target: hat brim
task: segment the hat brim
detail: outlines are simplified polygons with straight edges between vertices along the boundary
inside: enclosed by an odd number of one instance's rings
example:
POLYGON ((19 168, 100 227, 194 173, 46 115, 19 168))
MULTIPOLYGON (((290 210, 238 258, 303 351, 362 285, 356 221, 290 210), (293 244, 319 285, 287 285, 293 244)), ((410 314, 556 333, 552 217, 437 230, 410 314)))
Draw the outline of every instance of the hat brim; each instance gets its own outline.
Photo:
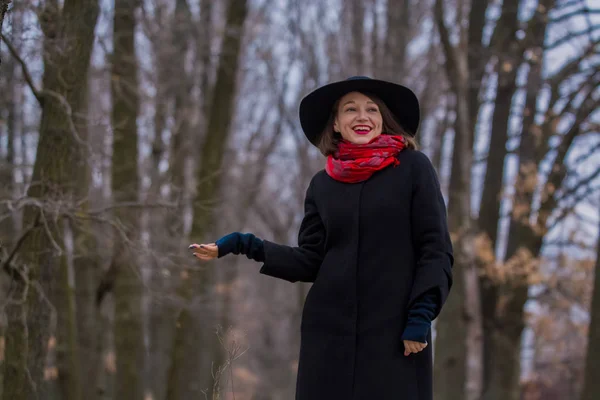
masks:
POLYGON ((379 97, 386 105, 407 134, 414 136, 418 128, 420 117, 419 101, 413 91, 404 86, 390 82, 365 77, 358 79, 350 79, 328 84, 315 90, 303 98, 300 104, 299 116, 302 129, 310 142, 316 146, 333 110, 333 106, 338 99, 346 94, 354 91, 371 93, 379 97))

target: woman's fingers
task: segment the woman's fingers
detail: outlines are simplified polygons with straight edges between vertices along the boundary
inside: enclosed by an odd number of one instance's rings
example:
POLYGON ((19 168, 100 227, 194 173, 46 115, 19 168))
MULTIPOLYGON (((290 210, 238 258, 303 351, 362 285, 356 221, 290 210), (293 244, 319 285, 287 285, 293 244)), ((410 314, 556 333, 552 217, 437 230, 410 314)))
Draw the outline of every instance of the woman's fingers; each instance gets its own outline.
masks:
POLYGON ((193 255, 198 258, 202 260, 210 260, 218 257, 218 247, 213 243, 209 244, 193 244, 188 247, 193 251, 193 255))
POLYGON ((405 350, 404 355, 407 356, 411 354, 412 353, 417 353, 423 350, 427 345, 427 343, 423 343, 419 342, 405 340, 404 343, 405 350))

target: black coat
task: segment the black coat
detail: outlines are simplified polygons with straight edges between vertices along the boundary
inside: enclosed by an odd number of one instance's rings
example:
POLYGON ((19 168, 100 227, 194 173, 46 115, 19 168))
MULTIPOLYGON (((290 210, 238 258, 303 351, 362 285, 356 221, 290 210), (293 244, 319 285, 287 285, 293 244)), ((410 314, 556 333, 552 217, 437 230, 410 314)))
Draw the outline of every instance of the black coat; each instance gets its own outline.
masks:
POLYGON ((260 273, 291 281, 314 282, 307 295, 302 318, 300 355, 296 394, 296 400, 432 400, 432 355, 430 346, 420 353, 405 357, 401 338, 411 304, 426 291, 437 289, 442 307, 452 284, 452 248, 447 228, 446 211, 435 171, 428 158, 420 151, 406 150, 399 154, 400 165, 379 171, 365 182, 352 184, 335 181, 322 170, 314 176, 307 190, 305 204, 305 215, 299 231, 299 247, 291 247, 264 241, 265 261, 260 273))

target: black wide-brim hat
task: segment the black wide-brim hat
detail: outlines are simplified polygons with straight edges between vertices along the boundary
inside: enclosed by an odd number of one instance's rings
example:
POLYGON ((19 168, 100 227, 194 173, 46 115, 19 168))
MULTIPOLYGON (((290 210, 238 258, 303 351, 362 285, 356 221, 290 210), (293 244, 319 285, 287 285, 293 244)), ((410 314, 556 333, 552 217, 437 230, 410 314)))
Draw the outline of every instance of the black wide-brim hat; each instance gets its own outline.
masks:
POLYGON ((321 135, 333 111, 333 106, 338 99, 348 93, 356 91, 373 94, 380 98, 386 105, 407 134, 414 136, 417 131, 420 119, 419 103, 415 94, 407 87, 390 82, 374 79, 364 76, 354 76, 345 80, 328 84, 313 91, 301 100, 299 113, 301 126, 309 141, 317 147, 321 135))

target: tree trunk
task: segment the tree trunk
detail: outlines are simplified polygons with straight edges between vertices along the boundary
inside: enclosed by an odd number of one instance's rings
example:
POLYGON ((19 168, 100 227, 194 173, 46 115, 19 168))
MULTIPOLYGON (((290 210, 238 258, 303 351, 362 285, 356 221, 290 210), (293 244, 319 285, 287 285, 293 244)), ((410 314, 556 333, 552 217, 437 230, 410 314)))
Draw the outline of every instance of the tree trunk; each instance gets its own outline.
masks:
MULTIPOLYGON (((138 200, 139 187, 137 121, 139 106, 139 99, 137 79, 137 65, 135 47, 135 13, 138 6, 138 0, 116 0, 115 5, 113 31, 114 49, 112 63, 112 75, 111 79, 113 143, 112 168, 112 188, 114 202, 134 202, 138 200)), ((142 326, 142 311, 141 304, 142 288, 141 275, 137 258, 131 243, 126 243, 122 235, 135 243, 139 229, 139 217, 135 209, 119 209, 114 213, 123 230, 115 232, 115 250, 113 264, 117 273, 114 290, 115 300, 115 344, 117 372, 115 386, 115 400, 138 400, 144 397, 142 370, 143 372, 144 338, 142 326)))
POLYGON ((466 308, 466 295, 467 291, 466 278, 467 270, 470 266, 469 244, 470 238, 470 214, 465 212, 470 208, 468 192, 470 185, 470 180, 465 181, 464 168, 470 169, 470 158, 465 156, 471 152, 463 150, 468 146, 469 139, 468 132, 463 134, 458 121, 455 125, 454 149, 449 189, 448 211, 449 229, 452 233, 455 256, 455 262, 453 268, 454 281, 451 295, 447 300, 443 310, 438 317, 435 347, 434 380, 434 395, 436 399, 466 399, 465 384, 467 377, 467 354, 468 314, 466 308), (447 330, 446 326, 453 326, 447 330), (464 164, 469 163, 468 167, 464 164))
POLYGON ((409 0, 388 0, 386 13, 387 17, 386 24, 387 31, 385 37, 384 51, 382 55, 382 77, 393 82, 401 82, 406 73, 406 54, 411 32, 411 22, 410 17, 411 5, 409 0))
MULTIPOLYGON (((209 109, 205 143, 203 144, 198 172, 198 184, 194 206, 194 218, 191 234, 191 241, 200 242, 206 239, 206 234, 214 231, 213 215, 221 181, 221 172, 223 158, 233 112, 244 23, 247 15, 248 5, 246 0, 230 0, 227 8, 226 33, 223 43, 212 100, 208 107, 209 109)), ((215 333, 213 317, 204 315, 204 327, 200 333, 200 342, 193 332, 194 320, 190 309, 186 308, 179 313, 173 348, 172 364, 169 371, 167 389, 167 400, 175 400, 193 398, 201 398, 203 389, 211 393, 214 383, 213 374, 224 362, 221 345, 215 333), (204 363, 208 368, 198 370, 196 360, 208 356, 204 363), (193 362, 191 368, 184 368, 186 362, 193 362)), ((206 268, 199 271, 192 269, 188 270, 179 290, 180 296, 187 301, 191 300, 194 293, 201 296, 201 301, 205 300, 213 282, 210 271, 206 268)))
MULTIPOLYGON (((99 282, 100 270, 98 259, 100 255, 97 251, 98 246, 91 231, 93 225, 88 221, 82 221, 72 227, 74 238, 74 247, 75 255, 74 259, 76 308, 78 337, 79 341, 82 388, 86 388, 86 393, 96 389, 98 370, 100 366, 100 357, 98 339, 99 319, 100 321, 99 309, 96 304, 96 289, 99 282)), ((85 215, 88 207, 84 207, 80 212, 85 215)))
MULTIPOLYGON (((525 276, 519 275, 517 270, 517 275, 507 283, 493 278, 482 280, 482 308, 484 315, 484 352, 485 374, 483 400, 517 400, 520 395, 520 348, 522 331, 525 325, 523 313, 523 307, 528 297, 528 284, 525 276)), ((536 186, 539 160, 536 154, 536 136, 532 129, 539 92, 542 86, 542 57, 531 59, 519 150, 519 164, 509 230, 506 257, 507 261, 519 251, 526 251, 530 257, 537 258, 541 249, 544 234, 536 234, 529 222, 532 210, 536 186)), ((534 50, 540 49, 544 42, 547 25, 547 14, 554 4, 554 0, 543 0, 532 18, 528 37, 534 50)), ((523 47, 518 53, 522 58, 523 47)), ((484 210, 482 205, 482 214, 491 210, 484 210)), ((484 224, 488 229, 491 224, 484 224)))
MULTIPOLYGON (((11 200, 15 198, 14 172, 15 168, 15 143, 18 113, 20 108, 15 101, 14 94, 18 86, 15 81, 16 76, 14 63, 5 61, 4 67, 7 71, 1 85, 0 90, 7 94, 4 98, 0 100, 0 118, 5 119, 6 123, 5 135, 0 135, 0 142, 6 146, 6 157, 0 158, 0 180, 3 186, 0 193, 3 198, 11 200)), ((13 217, 8 217, 0 222, 0 246, 6 249, 10 249, 14 241, 16 232, 18 231, 13 217)), ((9 205, 0 205, 0 215, 4 215, 11 212, 9 205)))
POLYGON ((600 229, 597 244, 597 251, 595 269, 595 275, 592 299, 590 307, 590 320, 588 334, 588 345, 587 349, 585 367, 584 384, 580 400, 592 400, 600 398, 600 381, 597 377, 600 370, 600 229))
MULTIPOLYGON (((10 4, 12 0, 0 0, 0 32, 2 32, 3 23, 10 4)), ((1 59, 0 62, 1 64, 1 59)))
MULTIPOLYGON (((100 315, 98 306, 96 302, 96 290, 100 280, 100 267, 98 247, 92 231, 93 225, 89 219, 84 218, 69 225, 74 238, 73 270, 74 268, 77 326, 80 354, 81 378, 82 386, 88 392, 96 389, 98 370, 100 366, 100 354, 98 350, 98 342, 99 336, 98 331, 100 315)), ((75 172, 77 184, 76 193, 76 198, 82 205, 79 211, 81 215, 86 216, 89 208, 89 189, 91 177, 91 166, 87 163, 75 172)), ((82 125, 80 130, 82 138, 89 140, 87 126, 82 125)), ((86 112, 81 113, 85 115, 90 115, 86 112)))
MULTIPOLYGON (((10 61, 3 66, 7 71, 5 78, 1 83, 0 90, 8 94, 5 98, 0 100, 0 118, 4 118, 4 111, 6 114, 6 135, 0 135, 0 142, 5 143, 6 147, 6 157, 0 158, 0 180, 4 186, 0 194, 4 198, 10 201, 15 200, 15 182, 14 178, 15 162, 15 154, 16 120, 18 117, 18 109, 17 104, 14 100, 15 86, 15 64, 10 61)), ((16 225, 13 216, 17 214, 13 212, 12 213, 8 205, 0 207, 0 215, 13 214, 0 222, 0 247, 10 251, 14 244, 15 235, 19 232, 16 225)), ((6 327, 4 320, 0 320, 0 353, 4 352, 5 339, 4 335, 6 327)), ((5 293, 8 293, 8 288, 4 286, 4 281, 0 279, 0 301, 3 305, 6 300, 5 293)), ((3 357, 0 357, 0 399, 2 398, 3 374, 4 366, 3 361, 3 357)), ((0 274, 4 274, 4 271, 0 271, 0 274)))
POLYGON ((353 0, 350 4, 348 8, 351 31, 351 37, 348 44, 350 48, 350 64, 352 67, 351 75, 365 75, 365 57, 364 52, 365 48, 364 43, 364 30, 365 8, 364 0, 353 0))
MULTIPOLYGON (((507 154, 507 143, 509 131, 509 122, 511 114, 512 100, 516 90, 516 79, 523 52, 517 48, 522 45, 514 39, 519 28, 518 12, 519 8, 519 0, 503 1, 501 16, 494 31, 494 41, 492 51, 497 57, 497 85, 494 109, 492 119, 491 132, 484 183, 478 222, 479 231, 485 235, 490 244, 490 251, 495 254, 502 198, 505 159, 507 154)), ((483 374, 482 391, 485 392, 489 383, 490 373, 493 363, 490 352, 494 325, 494 314, 496 309, 497 289, 493 281, 483 274, 480 279, 480 294, 482 315, 483 363, 483 374)))
POLYGON ((490 51, 482 43, 484 29, 486 25, 486 14, 488 6, 490 0, 471 1, 471 8, 469 12, 469 26, 467 36, 467 60, 469 72, 469 93, 468 97, 470 118, 473 136, 474 136, 475 128, 480 107, 479 94, 486 66, 490 58, 490 51))
MULTIPOLYGON (((68 280, 69 272, 62 240, 64 225, 60 213, 54 221, 45 209, 29 206, 24 211, 24 232, 28 232, 19 250, 21 258, 29 268, 20 272, 15 282, 14 297, 23 301, 9 304, 7 308, 8 322, 4 398, 14 400, 29 399, 42 396, 42 381, 46 347, 56 317, 59 368, 64 399, 79 399, 81 395, 77 349, 73 289, 68 280), (47 299, 56 301, 56 315, 52 311, 47 299)), ((31 185, 27 194, 50 205, 60 203, 71 204, 73 192, 73 170, 81 165, 83 152, 72 124, 72 116, 77 115, 85 91, 96 22, 99 10, 97 2, 92 0, 73 0, 65 2, 62 10, 47 8, 42 11, 41 22, 45 37, 44 68, 42 99, 42 112, 37 153, 31 185)))
MULTIPOLYGON (((185 167, 190 155, 189 149, 192 117, 200 108, 191 95, 191 89, 194 85, 193 76, 186 71, 184 63, 171 63, 172 59, 185 60, 189 46, 193 41, 192 35, 194 23, 191 19, 191 13, 186 0, 177 0, 175 8, 175 12, 168 26, 163 27, 169 39, 156 43, 158 55, 163 61, 159 67, 159 93, 157 97, 157 116, 156 120, 157 135, 164 130, 166 116, 161 108, 167 109, 166 104, 173 104, 173 129, 171 133, 170 149, 165 149, 158 135, 154 141, 161 144, 154 147, 156 160, 154 164, 155 175, 151 195, 156 199, 161 198, 160 185, 165 182, 169 183, 171 201, 178 204, 178 208, 167 213, 153 211, 152 251, 157 254, 153 273, 153 292, 159 294, 160 299, 155 296, 151 299, 150 316, 150 360, 148 368, 151 378, 149 382, 154 398, 165 398, 165 383, 169 367, 171 347, 175 332, 176 318, 174 305, 164 299, 167 293, 172 293, 176 285, 170 280, 164 280, 165 271, 178 273, 166 265, 166 256, 177 266, 189 261, 189 254, 185 252, 186 259, 181 259, 185 236, 183 216, 189 200, 189 186, 185 178, 188 173, 185 167), (165 153, 169 156, 169 167, 163 180, 159 175, 159 161, 165 153)), ((207 10, 202 8, 200 13, 205 14, 207 10)))
POLYGON ((466 297, 475 293, 470 287, 473 281, 470 276, 474 271, 472 248, 472 232, 470 194, 471 190, 472 144, 472 124, 468 101, 469 89, 469 73, 466 55, 460 52, 450 44, 449 33, 444 20, 443 4, 441 0, 436 0, 434 12, 446 60, 446 71, 456 103, 456 112, 453 156, 449 190, 448 209, 449 229, 452 235, 455 252, 455 261, 453 269, 454 283, 452 293, 447 300, 444 309, 438 319, 438 327, 435 346, 434 381, 434 395, 436 399, 466 399, 467 361, 468 350, 467 343, 471 330, 470 324, 474 321, 473 312, 467 308, 468 303, 475 304, 466 297))

